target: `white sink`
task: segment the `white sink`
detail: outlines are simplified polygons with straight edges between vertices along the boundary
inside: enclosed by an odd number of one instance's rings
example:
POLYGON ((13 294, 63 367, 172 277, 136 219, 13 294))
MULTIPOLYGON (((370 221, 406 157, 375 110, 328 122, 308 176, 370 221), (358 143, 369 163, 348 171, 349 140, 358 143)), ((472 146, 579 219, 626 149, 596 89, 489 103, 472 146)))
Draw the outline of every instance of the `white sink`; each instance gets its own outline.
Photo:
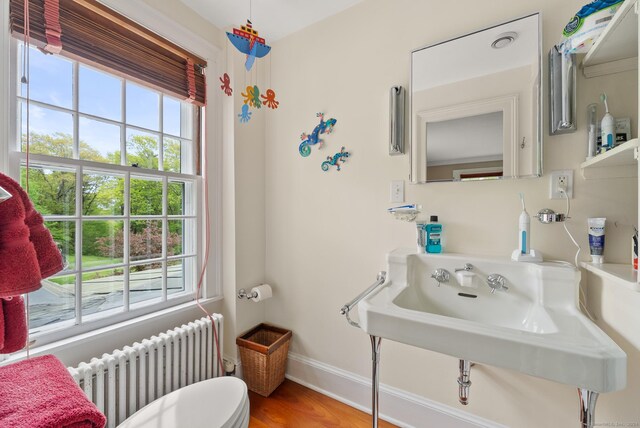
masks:
POLYGON ((456 255, 417 254, 408 250, 396 250, 388 254, 388 279, 377 291, 361 301, 358 308, 361 326, 368 334, 442 353, 461 359, 510 369, 596 392, 609 392, 623 389, 626 384, 626 354, 603 332, 577 309, 577 300, 580 272, 568 264, 554 263, 535 264, 514 262, 505 259, 456 255), (454 271, 467 263, 473 264, 474 287, 461 287, 454 271), (505 277, 508 290, 492 292, 486 282, 487 275, 496 273, 505 277), (449 282, 439 285, 430 275, 438 268, 446 269, 451 275, 449 282))

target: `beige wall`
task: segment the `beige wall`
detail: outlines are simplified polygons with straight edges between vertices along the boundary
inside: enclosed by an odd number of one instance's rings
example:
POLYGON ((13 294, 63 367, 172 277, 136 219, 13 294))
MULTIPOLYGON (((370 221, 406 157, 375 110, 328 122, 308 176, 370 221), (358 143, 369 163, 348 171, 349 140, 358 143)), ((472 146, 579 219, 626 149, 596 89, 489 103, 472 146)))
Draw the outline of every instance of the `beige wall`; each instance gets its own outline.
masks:
MULTIPOLYGON (((371 283, 379 270, 385 269, 385 254, 396 247, 414 247, 415 225, 394 221, 385 211, 389 204, 389 181, 408 178, 409 156, 388 157, 388 92, 391 85, 409 86, 409 52, 415 48, 537 11, 542 11, 545 70, 546 55, 567 21, 585 2, 578 0, 562 2, 547 0, 520 2, 498 0, 490 4, 466 0, 451 2, 369 0, 273 44, 271 82, 281 102, 279 110, 269 115, 266 122, 265 179, 266 280, 274 285, 275 297, 267 302, 266 320, 294 330, 292 351, 360 375, 369 376, 369 340, 363 332, 348 326, 337 309, 371 283), (298 154, 299 134, 313 130, 318 110, 338 119, 334 134, 327 136, 325 147, 304 159, 298 154), (353 154, 340 171, 321 172, 320 163, 343 145, 353 154)), ((637 117, 635 73, 623 73, 609 78, 579 79, 579 132, 549 138, 545 110, 544 161, 546 175, 539 179, 430 184, 406 187, 406 200, 423 204, 425 215, 437 214, 446 227, 448 251, 508 256, 517 245, 519 206, 518 192, 525 192, 530 213, 546 207, 565 213, 565 201, 548 199, 549 170, 574 169, 575 187, 570 227, 585 250, 581 259, 587 260, 586 217, 604 215, 621 226, 608 228, 606 258, 614 262, 628 262, 630 227, 637 219, 637 182, 633 179, 583 180, 577 168, 587 152, 583 117, 587 103, 596 102, 601 91, 607 91, 613 115, 637 117)), ((474 367, 471 403, 465 410, 509 426, 530 428, 577 426, 577 400, 575 388, 483 365, 474 367)), ((391 342, 383 341, 381 382, 460 409, 457 400, 457 359, 391 342)), ((630 377, 638 373, 640 365, 637 358, 640 336, 634 314, 640 306, 640 296, 633 293, 613 293, 603 286, 602 297, 614 309, 607 312, 608 331, 630 355, 630 377)), ((602 396, 598 409, 597 422, 640 422, 639 394, 635 386, 624 392, 602 396)), ((575 250, 559 225, 543 225, 532 221, 532 244, 548 259, 572 260, 575 250)), ((256 186, 250 193, 258 198, 264 187, 256 186)), ((600 298, 590 304, 596 313, 600 298)))
POLYGON ((225 220, 223 233, 226 237, 223 257, 227 259, 224 264, 225 306, 235 308, 235 317, 229 320, 234 324, 234 328, 226 328, 225 355, 232 359, 236 358, 235 337, 265 320, 265 302, 257 303, 236 298, 237 290, 244 288, 248 290, 264 282, 265 264, 265 197, 264 186, 265 164, 265 146, 264 141, 265 118, 268 113, 266 107, 259 110, 251 109, 252 117, 248 123, 240 124, 238 116, 243 104, 241 93, 246 92, 246 85, 256 84, 263 89, 263 71, 256 68, 251 74, 245 72, 244 64, 246 56, 239 53, 230 43, 225 43, 226 70, 230 75, 234 92, 234 97, 224 97, 224 122, 225 136, 224 143, 225 159, 222 166, 225 171, 225 178, 229 180, 224 187, 226 193, 225 220), (232 245, 234 249, 229 249, 226 245, 232 245))

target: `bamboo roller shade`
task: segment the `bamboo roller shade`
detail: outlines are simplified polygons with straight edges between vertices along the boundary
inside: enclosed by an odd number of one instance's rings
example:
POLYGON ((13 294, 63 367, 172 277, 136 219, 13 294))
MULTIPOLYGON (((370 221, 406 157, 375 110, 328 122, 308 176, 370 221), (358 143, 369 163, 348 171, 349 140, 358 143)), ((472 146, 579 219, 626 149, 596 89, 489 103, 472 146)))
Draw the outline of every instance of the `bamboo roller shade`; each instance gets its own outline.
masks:
MULTIPOLYGON (((204 69, 207 65, 206 61, 161 37, 142 26, 94 0, 59 0, 62 49, 61 55, 90 64, 156 89, 169 95, 183 99, 189 99, 189 87, 186 70, 188 58, 193 62, 195 70, 195 104, 203 106, 206 102, 204 69)), ((44 13, 44 0, 10 0, 10 26, 13 36, 21 39, 24 31, 24 1, 29 1, 31 43, 41 48, 46 45, 44 13)))

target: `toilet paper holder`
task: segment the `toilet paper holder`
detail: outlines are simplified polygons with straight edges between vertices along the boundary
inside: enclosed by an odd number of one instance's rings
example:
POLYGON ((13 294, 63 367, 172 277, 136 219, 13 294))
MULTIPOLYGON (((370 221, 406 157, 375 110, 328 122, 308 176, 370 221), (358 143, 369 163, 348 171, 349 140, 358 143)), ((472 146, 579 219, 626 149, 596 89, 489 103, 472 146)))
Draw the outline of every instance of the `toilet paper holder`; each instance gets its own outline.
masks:
POLYGON ((257 292, 247 293, 247 291, 243 288, 239 290, 237 296, 238 299, 245 299, 250 300, 258 297, 258 293, 257 292))
POLYGON ((239 290, 237 296, 240 299, 244 299, 251 300, 254 302, 260 302, 267 299, 271 298, 273 294, 272 287, 268 284, 262 284, 252 288, 248 291, 244 288, 239 290))

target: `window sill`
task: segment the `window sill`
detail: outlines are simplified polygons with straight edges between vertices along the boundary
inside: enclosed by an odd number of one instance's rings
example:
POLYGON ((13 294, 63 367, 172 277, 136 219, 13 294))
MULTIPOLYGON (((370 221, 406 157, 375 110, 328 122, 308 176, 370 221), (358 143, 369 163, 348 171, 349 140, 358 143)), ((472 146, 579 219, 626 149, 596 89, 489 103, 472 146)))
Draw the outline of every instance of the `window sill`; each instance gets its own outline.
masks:
MULTIPOLYGON (((125 332, 131 335, 131 330, 144 323, 151 323, 155 325, 160 325, 162 320, 171 316, 179 316, 194 310, 198 310, 201 315, 206 316, 198 308, 194 300, 168 308, 160 310, 121 322, 39 346, 32 347, 29 353, 30 357, 34 357, 49 354, 57 354, 63 351, 73 348, 82 347, 84 352, 86 346, 100 338, 106 336, 124 335, 125 332)), ((25 359, 27 356, 27 351, 23 350, 10 355, 0 363, 2 365, 25 359)), ((200 303, 204 306, 223 300, 222 296, 200 300, 200 303)), ((66 365, 74 365, 80 361, 75 361, 75 358, 61 358, 66 365)), ((136 336, 131 342, 122 344, 123 347, 129 345, 135 341, 139 341, 145 338, 136 336)), ((97 357, 106 350, 100 350, 90 357, 97 357)), ((160 333, 163 327, 157 327, 155 334, 160 333)), ((111 349, 105 352, 111 352, 111 349)), ((176 326, 166 327, 171 328, 176 326)))

